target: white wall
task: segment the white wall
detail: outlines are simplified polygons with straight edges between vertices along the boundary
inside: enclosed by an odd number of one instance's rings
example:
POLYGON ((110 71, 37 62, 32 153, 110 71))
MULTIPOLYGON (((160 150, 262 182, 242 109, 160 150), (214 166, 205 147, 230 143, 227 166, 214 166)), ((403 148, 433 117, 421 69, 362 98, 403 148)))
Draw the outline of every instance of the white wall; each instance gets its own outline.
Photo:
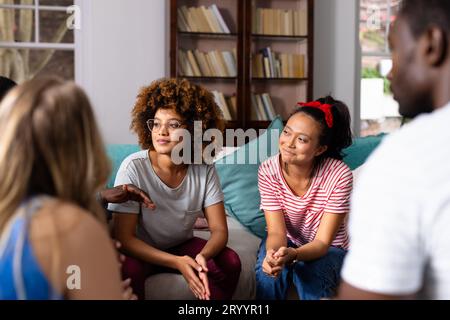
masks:
MULTIPOLYGON (((75 0, 82 7, 82 29, 76 32, 76 78, 78 83, 85 88, 92 100, 102 132, 107 143, 136 143, 136 138, 129 130, 131 109, 139 88, 153 80, 167 75, 168 53, 167 47, 168 35, 168 0, 75 0)), ((314 97, 317 98, 330 93, 348 104, 352 115, 354 133, 359 134, 359 117, 360 55, 358 41, 358 20, 359 0, 315 0, 315 40, 314 97)))
POLYGON ((354 134, 358 136, 360 129, 359 95, 360 87, 360 71, 361 57, 359 45, 359 24, 358 22, 359 0, 315 0, 315 49, 314 72, 314 97, 317 98, 331 93, 336 98, 346 102, 350 109, 352 116, 352 125, 354 134))
POLYGON ((155 79, 165 76, 166 72, 166 23, 167 19, 166 0, 77 0, 76 2, 81 8, 81 30, 76 32, 76 80, 87 92, 93 104, 102 133, 106 143, 136 143, 137 139, 129 130, 131 120, 130 112, 139 88, 155 79))

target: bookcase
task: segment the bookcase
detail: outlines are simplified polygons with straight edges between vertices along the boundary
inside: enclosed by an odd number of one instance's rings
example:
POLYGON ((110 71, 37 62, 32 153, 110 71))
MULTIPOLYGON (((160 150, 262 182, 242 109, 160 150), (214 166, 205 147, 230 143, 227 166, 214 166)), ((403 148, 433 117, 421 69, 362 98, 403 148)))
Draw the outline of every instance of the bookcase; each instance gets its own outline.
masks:
POLYGON ((314 20, 314 0, 171 0, 170 9, 170 77, 184 78, 208 88, 212 92, 224 112, 228 128, 266 128, 275 115, 280 115, 286 120, 298 101, 313 100, 314 20))

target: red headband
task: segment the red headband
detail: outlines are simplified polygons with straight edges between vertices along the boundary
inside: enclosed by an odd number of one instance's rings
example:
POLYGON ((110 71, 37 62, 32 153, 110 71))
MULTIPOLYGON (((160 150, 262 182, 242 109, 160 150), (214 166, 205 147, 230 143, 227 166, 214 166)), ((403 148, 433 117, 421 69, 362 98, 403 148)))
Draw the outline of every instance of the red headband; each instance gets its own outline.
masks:
POLYGON ((312 101, 314 102, 302 103, 304 102, 300 102, 296 105, 298 105, 302 107, 308 107, 315 108, 319 109, 325 113, 325 119, 328 127, 331 128, 333 127, 333 116, 331 110, 332 106, 329 104, 323 104, 318 101, 312 101))

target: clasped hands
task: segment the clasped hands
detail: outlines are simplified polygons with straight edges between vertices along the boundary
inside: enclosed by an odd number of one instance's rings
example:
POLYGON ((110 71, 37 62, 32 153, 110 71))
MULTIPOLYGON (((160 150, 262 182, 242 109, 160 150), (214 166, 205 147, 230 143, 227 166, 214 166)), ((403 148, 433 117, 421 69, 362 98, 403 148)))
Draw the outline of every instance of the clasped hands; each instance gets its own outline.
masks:
POLYGON ((277 251, 270 249, 267 251, 266 256, 262 264, 263 272, 272 277, 278 277, 285 265, 292 263, 296 259, 297 253, 296 248, 288 247, 280 247, 277 251))
POLYGON ((210 292, 208 280, 208 275, 207 260, 202 254, 198 254, 194 259, 188 256, 182 256, 178 258, 177 268, 181 273, 187 282, 190 289, 196 297, 201 300, 210 300, 211 293, 210 292))

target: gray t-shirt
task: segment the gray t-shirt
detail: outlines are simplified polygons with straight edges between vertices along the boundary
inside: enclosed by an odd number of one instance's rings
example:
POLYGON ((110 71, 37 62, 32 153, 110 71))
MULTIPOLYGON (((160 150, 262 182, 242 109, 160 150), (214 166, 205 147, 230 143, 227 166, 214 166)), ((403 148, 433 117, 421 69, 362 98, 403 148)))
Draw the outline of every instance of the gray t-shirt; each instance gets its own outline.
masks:
POLYGON ((210 165, 189 165, 186 176, 180 185, 175 188, 170 188, 158 177, 153 168, 149 156, 148 149, 130 155, 123 161, 116 176, 115 185, 132 184, 147 192, 156 206, 155 211, 140 206, 137 202, 131 201, 120 204, 109 204, 108 209, 115 212, 139 214, 139 220, 136 232, 137 237, 152 246, 163 250, 183 243, 193 237, 193 226, 197 218, 203 215, 203 209, 223 201, 224 197, 215 167, 210 165))

